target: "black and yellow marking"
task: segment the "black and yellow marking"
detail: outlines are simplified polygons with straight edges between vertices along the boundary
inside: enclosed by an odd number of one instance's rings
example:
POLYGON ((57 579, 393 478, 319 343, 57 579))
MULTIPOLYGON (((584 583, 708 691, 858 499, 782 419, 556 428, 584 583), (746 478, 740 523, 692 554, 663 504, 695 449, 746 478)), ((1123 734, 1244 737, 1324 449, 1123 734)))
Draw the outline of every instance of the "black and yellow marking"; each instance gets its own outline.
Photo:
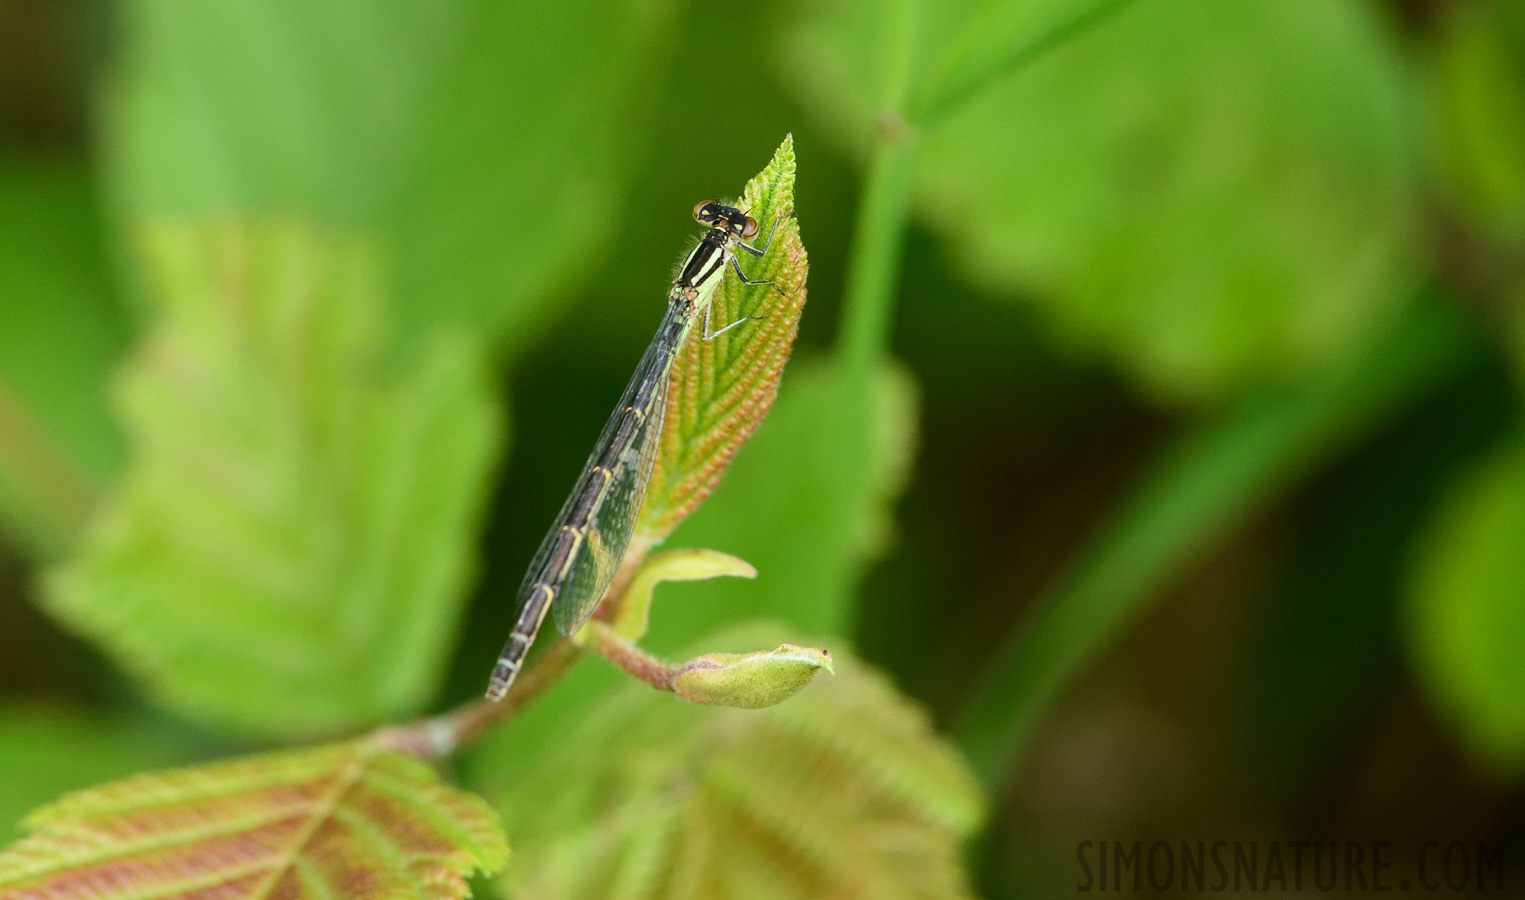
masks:
POLYGON ((554 609, 559 630, 570 636, 594 613, 627 549, 646 490, 665 414, 668 377, 674 358, 697 318, 703 316, 702 336, 707 340, 753 317, 744 317, 713 331, 709 328, 710 301, 728 266, 747 284, 771 284, 746 278, 734 251, 740 249, 762 258, 782 217, 776 218, 762 249, 743 243, 758 234, 758 223, 737 209, 708 200, 695 206, 694 218, 710 229, 685 259, 669 293, 667 311, 556 520, 533 558, 519 591, 519 615, 493 671, 487 693, 488 700, 500 700, 510 688, 548 612, 554 609))

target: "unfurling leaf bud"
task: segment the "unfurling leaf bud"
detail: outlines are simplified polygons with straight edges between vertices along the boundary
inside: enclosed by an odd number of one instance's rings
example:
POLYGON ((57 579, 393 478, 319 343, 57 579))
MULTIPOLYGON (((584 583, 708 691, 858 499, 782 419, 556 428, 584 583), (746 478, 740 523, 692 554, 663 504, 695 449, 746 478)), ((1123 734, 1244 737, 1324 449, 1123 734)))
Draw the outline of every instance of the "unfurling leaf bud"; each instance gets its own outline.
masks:
POLYGON ((822 668, 834 674, 829 651, 784 644, 774 650, 745 654, 707 654, 689 661, 681 667, 672 683, 672 690, 679 697, 691 703, 753 709, 769 707, 784 701, 808 684, 822 668))

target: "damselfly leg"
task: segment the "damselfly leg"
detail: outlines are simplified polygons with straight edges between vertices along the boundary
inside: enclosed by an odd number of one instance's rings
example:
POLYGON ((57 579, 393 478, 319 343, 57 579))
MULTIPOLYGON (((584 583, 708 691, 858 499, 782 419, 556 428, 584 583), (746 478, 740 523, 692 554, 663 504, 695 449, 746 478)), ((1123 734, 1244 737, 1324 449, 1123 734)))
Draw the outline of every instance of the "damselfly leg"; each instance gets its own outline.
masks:
MULTIPOLYGON (((749 315, 739 318, 717 330, 712 331, 710 325, 711 311, 712 307, 707 306, 704 313, 702 336, 705 340, 711 340, 747 321, 766 318, 762 315, 749 315)), ((764 257, 780 222, 794 215, 793 209, 776 217, 762 248, 753 247, 734 237, 729 243, 760 258, 764 257)), ((740 281, 748 286, 765 285, 771 286, 780 293, 784 292, 770 279, 751 280, 740 267, 738 256, 733 252, 728 254, 731 265, 740 281)))

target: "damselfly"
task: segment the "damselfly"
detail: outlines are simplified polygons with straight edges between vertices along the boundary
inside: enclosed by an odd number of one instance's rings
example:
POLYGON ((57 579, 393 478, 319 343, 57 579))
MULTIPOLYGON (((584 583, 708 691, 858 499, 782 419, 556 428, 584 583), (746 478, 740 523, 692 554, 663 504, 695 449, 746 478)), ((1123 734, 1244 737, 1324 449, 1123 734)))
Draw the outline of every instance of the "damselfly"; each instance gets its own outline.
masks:
POLYGON ((532 560, 518 594, 519 617, 493 671, 487 693, 488 700, 500 700, 510 688, 549 609, 553 609, 559 632, 571 636, 593 614, 608 588, 630 542, 656 456, 666 410, 669 376, 674 357, 697 320, 702 320, 702 336, 706 341, 757 316, 744 316, 716 330, 710 329, 711 300, 729 265, 744 284, 772 284, 747 278, 734 251, 738 248, 762 259, 783 216, 777 216, 761 249, 746 243, 759 233, 759 224, 740 210, 711 200, 695 205, 694 218, 709 229, 685 259, 670 292, 667 311, 558 516, 532 560))

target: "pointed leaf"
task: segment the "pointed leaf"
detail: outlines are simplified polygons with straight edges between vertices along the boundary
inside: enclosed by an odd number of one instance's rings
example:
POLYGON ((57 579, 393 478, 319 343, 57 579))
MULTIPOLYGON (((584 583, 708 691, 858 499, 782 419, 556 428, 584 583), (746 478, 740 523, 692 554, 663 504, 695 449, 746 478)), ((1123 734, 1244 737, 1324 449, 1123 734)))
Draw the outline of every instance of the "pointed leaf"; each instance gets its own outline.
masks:
POLYGON ((660 552, 647 558, 633 577, 625 590, 612 626, 619 636, 629 641, 638 641, 646 632, 652 595, 656 585, 664 581, 694 581, 726 576, 753 579, 757 574, 755 568, 740 558, 707 549, 683 549, 660 552))
POLYGON ((469 572, 476 512, 499 427, 478 343, 446 334, 421 337, 419 357, 386 366, 386 308, 376 255, 361 241, 330 239, 299 225, 163 227, 146 232, 145 248, 166 312, 123 376, 121 399, 134 457, 120 494, 88 533, 82 555, 50 580, 51 609, 99 642, 174 707, 209 721, 271 736, 325 732, 414 711, 429 698, 446 656, 469 572))
POLYGON ((779 218, 792 212, 795 163, 792 137, 786 137, 767 167, 747 185, 740 205, 760 224, 762 240, 778 223, 764 261, 742 253, 743 267, 751 280, 772 280, 772 285, 744 285, 729 275, 715 293, 710 309, 712 328, 716 330, 749 315, 762 316, 706 341, 696 332, 685 342, 674 363, 660 453, 651 478, 638 529, 643 541, 660 541, 702 502, 719 483, 737 451, 755 431, 775 399, 784 366, 792 348, 806 296, 807 259, 795 217, 779 218))
POLYGON ((434 772, 417 760, 360 741, 264 755, 207 766, 142 775, 72 794, 34 813, 26 822, 33 834, 0 853, 0 900, 67 900, 103 896, 197 900, 374 900, 385 898, 459 900, 470 894, 466 877, 478 870, 489 873, 501 867, 508 850, 495 816, 481 799, 439 784, 434 772))
MULTIPOLYGON (((933 732, 924 714, 864 664, 835 652, 840 675, 817 682, 783 704, 761 711, 680 705, 642 685, 619 685, 586 715, 567 723, 531 756, 515 751, 512 741, 488 748, 477 769, 487 774, 517 851, 505 880, 511 897, 605 897, 724 900, 739 897, 795 897, 960 898, 972 896, 962 871, 960 844, 983 818, 983 800, 961 757, 933 732)), ((774 630, 754 628, 706 640, 704 645, 754 646, 778 642, 774 630)))

